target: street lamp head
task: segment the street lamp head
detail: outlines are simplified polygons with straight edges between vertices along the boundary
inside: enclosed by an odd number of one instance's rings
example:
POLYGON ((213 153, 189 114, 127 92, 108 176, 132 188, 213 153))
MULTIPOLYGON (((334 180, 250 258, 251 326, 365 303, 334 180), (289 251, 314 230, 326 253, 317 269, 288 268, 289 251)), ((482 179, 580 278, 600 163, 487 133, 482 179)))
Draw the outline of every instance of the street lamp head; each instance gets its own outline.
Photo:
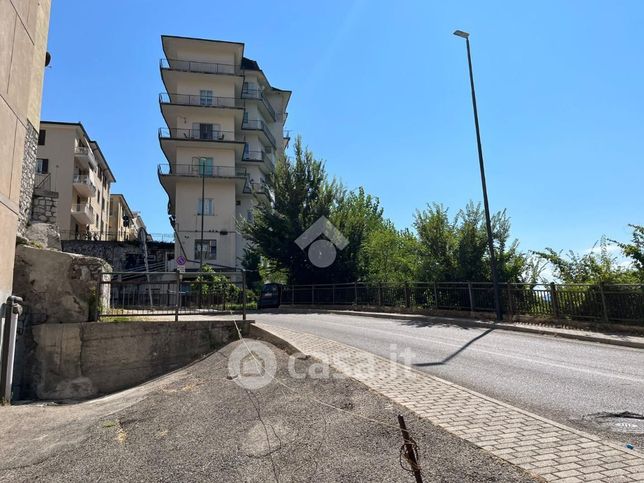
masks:
POLYGON ((461 37, 465 39, 468 39, 469 35, 469 33, 460 30, 456 30, 453 34, 457 36, 461 37))

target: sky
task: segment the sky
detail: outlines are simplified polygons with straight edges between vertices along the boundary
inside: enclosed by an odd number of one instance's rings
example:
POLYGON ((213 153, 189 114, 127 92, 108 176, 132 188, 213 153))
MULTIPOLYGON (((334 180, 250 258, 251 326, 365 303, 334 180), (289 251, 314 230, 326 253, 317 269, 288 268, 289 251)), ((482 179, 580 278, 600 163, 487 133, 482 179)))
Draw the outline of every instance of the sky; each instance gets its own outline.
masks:
POLYGON ((48 49, 53 57, 45 76, 42 120, 82 122, 92 138, 97 140, 117 180, 111 191, 125 194, 132 209, 141 211, 150 233, 172 233, 167 216, 167 197, 156 176, 156 165, 166 162, 159 147, 156 130, 163 125, 157 95, 164 90, 158 69, 163 34, 245 42, 245 55, 258 61, 273 86, 293 91, 286 127, 326 163, 327 171, 351 189, 361 186, 380 199, 386 214, 399 228, 412 227, 415 211, 437 201, 455 213, 470 200, 478 202, 482 197, 464 40, 451 35, 456 28, 470 32, 479 115, 491 210, 507 209, 522 250, 558 249, 588 251, 602 235, 625 241, 629 239, 628 223, 644 224, 644 62, 644 41, 639 33, 644 17, 644 1, 561 0, 532 2, 456 1, 270 1, 53 0, 48 49))

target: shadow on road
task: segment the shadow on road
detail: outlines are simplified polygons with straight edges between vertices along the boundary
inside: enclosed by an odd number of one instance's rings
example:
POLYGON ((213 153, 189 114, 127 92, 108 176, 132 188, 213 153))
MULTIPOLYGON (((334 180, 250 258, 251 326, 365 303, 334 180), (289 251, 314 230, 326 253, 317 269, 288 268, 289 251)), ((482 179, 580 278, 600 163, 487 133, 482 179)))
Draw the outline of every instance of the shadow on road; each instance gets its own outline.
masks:
POLYGON ((445 364, 468 348, 471 345, 478 340, 484 337, 496 329, 489 329, 484 332, 470 340, 461 347, 441 361, 437 362, 417 363, 413 364, 414 366, 419 367, 426 367, 437 366, 445 364))

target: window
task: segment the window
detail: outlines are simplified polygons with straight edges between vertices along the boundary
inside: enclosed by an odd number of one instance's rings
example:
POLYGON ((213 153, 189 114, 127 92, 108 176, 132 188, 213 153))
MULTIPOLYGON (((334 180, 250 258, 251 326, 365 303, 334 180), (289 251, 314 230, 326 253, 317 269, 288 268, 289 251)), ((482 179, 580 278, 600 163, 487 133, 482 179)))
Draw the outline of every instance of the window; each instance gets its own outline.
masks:
POLYGON ((200 90, 200 105, 205 106, 212 106, 213 104, 213 91, 211 90, 200 90))
POLYGON ((37 159, 36 168, 36 172, 39 174, 47 174, 48 172, 48 159, 39 159, 41 158, 37 159))
POLYGON ((42 129, 39 132, 38 141, 38 145, 42 146, 45 145, 46 137, 46 130, 42 129))
POLYGON ((209 157, 201 157, 197 158, 193 158, 193 165, 195 170, 200 176, 213 176, 214 172, 213 162, 213 158, 209 157))
POLYGON ((202 200, 200 197, 197 201, 197 215, 202 215, 202 205, 203 207, 203 214, 206 216, 210 216, 214 215, 214 206, 213 199, 209 198, 203 199, 203 206, 202 204, 202 200))
POLYGON ((243 118, 243 124, 249 123, 248 122, 248 112, 246 111, 244 111, 243 118))
POLYGON ((200 261, 201 257, 202 252, 203 254, 203 258, 207 260, 215 260, 217 255, 217 240, 195 240, 195 259, 200 261))

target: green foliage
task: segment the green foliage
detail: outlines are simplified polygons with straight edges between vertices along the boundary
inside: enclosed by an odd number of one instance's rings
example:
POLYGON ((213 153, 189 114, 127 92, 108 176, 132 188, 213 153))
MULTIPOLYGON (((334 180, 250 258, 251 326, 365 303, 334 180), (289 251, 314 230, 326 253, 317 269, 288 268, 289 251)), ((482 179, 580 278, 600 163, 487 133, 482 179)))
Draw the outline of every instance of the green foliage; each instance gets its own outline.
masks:
POLYGON ((233 300, 237 299, 242 290, 234 284, 225 276, 217 273, 208 265, 204 265, 202 268, 203 275, 199 275, 191 285, 192 290, 203 295, 216 294, 220 296, 225 300, 233 300))
POLYGON ((604 237, 587 253, 581 255, 569 250, 565 256, 551 248, 547 248, 542 252, 533 253, 552 266, 555 277, 565 283, 586 283, 593 284, 601 282, 610 283, 636 283, 637 279, 633 270, 620 265, 616 256, 611 255, 607 239, 604 237))
POLYGON ((246 272, 246 285, 248 289, 255 291, 260 291, 262 284, 262 280, 260 272, 261 256, 256 250, 246 247, 242 258, 241 259, 241 264, 246 272))
POLYGON ((413 281, 418 271, 420 260, 418 254, 419 245, 415 235, 408 230, 397 231, 391 222, 387 222, 381 227, 371 231, 367 236, 362 245, 360 254, 361 270, 366 280, 372 282, 392 282, 399 283, 413 281))
POLYGON ((610 241, 617 245, 622 251, 624 255, 632 260, 636 277, 640 283, 644 283, 644 226, 632 224, 630 226, 633 230, 632 239, 631 243, 624 243, 612 240, 610 241))

